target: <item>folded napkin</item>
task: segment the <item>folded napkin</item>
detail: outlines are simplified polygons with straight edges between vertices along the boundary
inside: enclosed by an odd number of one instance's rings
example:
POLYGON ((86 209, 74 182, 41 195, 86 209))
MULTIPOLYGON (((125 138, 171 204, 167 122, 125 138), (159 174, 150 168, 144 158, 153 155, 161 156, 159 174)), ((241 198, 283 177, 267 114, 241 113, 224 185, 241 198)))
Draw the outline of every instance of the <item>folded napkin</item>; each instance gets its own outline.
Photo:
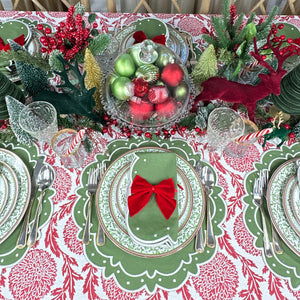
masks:
POLYGON ((132 184, 128 199, 129 211, 127 218, 128 233, 132 236, 134 241, 152 246, 168 241, 175 243, 177 239, 178 227, 177 182, 177 174, 176 153, 142 152, 136 154, 136 160, 133 161, 130 172, 132 184), (145 189, 143 194, 142 189, 145 189))

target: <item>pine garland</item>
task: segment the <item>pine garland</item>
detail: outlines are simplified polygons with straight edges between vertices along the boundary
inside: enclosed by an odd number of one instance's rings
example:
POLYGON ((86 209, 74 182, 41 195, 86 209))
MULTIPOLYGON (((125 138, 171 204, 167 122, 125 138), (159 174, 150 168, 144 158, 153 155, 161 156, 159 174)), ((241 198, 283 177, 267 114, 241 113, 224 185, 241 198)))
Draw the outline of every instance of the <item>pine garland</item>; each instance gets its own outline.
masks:
POLYGON ((26 64, 29 64, 46 72, 50 72, 50 67, 47 60, 39 53, 35 53, 31 55, 29 52, 19 49, 15 51, 13 51, 13 50, 5 52, 6 51, 0 51, 0 60, 12 60, 16 62, 22 62, 26 64))

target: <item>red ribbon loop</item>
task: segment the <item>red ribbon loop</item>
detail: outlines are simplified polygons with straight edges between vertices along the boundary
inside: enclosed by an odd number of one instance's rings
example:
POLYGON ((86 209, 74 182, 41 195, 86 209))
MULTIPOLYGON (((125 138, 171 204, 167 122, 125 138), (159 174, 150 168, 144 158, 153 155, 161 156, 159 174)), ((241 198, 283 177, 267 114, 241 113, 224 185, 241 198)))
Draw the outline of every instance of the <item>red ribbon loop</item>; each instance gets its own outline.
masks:
POLYGON ((156 202, 159 208, 166 219, 169 219, 176 207, 177 202, 174 198, 176 190, 174 183, 172 178, 166 179, 162 181, 157 185, 150 184, 147 180, 140 176, 136 175, 132 183, 131 188, 131 194, 128 198, 129 213, 131 217, 139 212, 146 206, 149 201, 153 192, 155 194, 156 202))
MULTIPOLYGON (((143 41, 147 39, 147 37, 143 31, 138 31, 133 34, 133 37, 135 40, 134 44, 143 42, 143 41)), ((166 36, 164 34, 153 37, 152 40, 153 42, 158 43, 164 45, 165 45, 166 41, 166 36)))

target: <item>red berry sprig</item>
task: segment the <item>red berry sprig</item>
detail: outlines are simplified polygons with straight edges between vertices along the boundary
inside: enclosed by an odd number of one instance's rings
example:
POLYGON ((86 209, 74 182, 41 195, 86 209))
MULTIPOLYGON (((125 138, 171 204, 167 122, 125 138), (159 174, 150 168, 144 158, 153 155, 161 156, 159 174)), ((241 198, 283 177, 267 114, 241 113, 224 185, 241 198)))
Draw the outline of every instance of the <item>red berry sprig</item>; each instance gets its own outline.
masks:
POLYGON ((70 60, 74 58, 76 54, 80 52, 85 49, 88 44, 91 37, 91 31, 98 27, 97 23, 93 23, 91 28, 86 27, 81 15, 77 14, 74 18, 75 7, 71 6, 68 11, 66 22, 60 22, 56 29, 55 36, 51 35, 51 28, 46 28, 41 24, 37 24, 37 29, 41 31, 44 35, 39 39, 43 46, 41 49, 41 52, 50 54, 54 49, 58 49, 64 56, 65 60, 70 60))
MULTIPOLYGON (((296 54, 296 55, 300 55, 300 38, 296 38, 294 41, 292 38, 288 38, 287 39, 285 35, 280 35, 279 36, 280 32, 278 32, 284 28, 284 24, 280 24, 276 26, 277 25, 273 24, 271 29, 271 33, 273 34, 272 40, 273 44, 272 46, 275 47, 280 43, 285 42, 289 45, 286 46, 281 48, 280 51, 280 55, 284 56, 286 52, 292 52, 296 54)), ((265 49, 266 51, 269 47, 268 43, 263 46, 264 51, 265 49)))

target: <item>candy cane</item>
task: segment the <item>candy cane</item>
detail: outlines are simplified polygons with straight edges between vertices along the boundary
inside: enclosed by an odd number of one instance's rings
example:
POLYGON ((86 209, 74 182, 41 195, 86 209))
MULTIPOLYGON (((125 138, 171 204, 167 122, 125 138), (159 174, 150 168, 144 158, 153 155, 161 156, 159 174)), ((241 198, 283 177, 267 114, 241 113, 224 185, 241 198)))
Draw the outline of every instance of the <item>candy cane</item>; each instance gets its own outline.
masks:
POLYGON ((273 130, 273 128, 265 128, 265 129, 246 135, 242 136, 236 140, 239 142, 242 142, 251 140, 256 138, 259 137, 263 136, 272 132, 273 130))
POLYGON ((65 155, 70 155, 73 151, 75 147, 82 139, 85 133, 85 129, 81 129, 76 135, 71 144, 69 148, 66 152, 65 155))

